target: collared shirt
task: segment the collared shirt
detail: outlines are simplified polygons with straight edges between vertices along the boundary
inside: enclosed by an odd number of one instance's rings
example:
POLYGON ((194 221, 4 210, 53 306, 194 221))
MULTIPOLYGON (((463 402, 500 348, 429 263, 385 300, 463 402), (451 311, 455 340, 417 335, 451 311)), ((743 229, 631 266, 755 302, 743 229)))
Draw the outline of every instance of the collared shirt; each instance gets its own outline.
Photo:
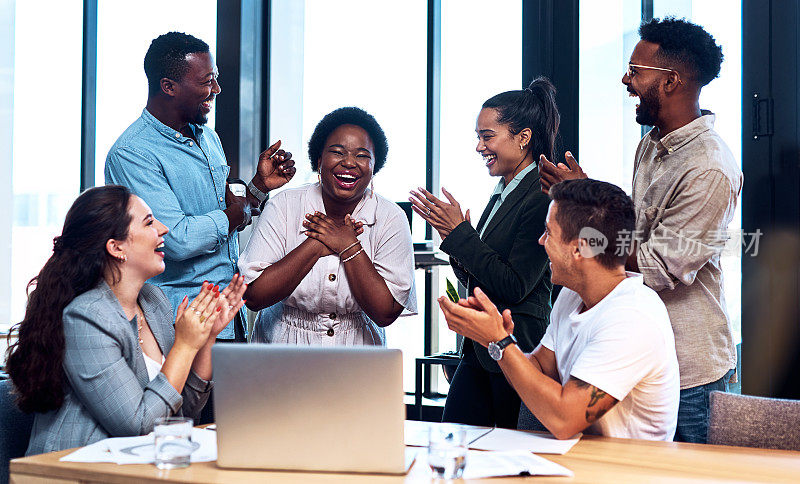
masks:
POLYGON ((632 197, 636 212, 636 237, 642 241, 637 253, 638 264, 646 284, 657 292, 666 305, 674 331, 681 378, 681 390, 717 381, 736 365, 736 354, 724 296, 720 257, 728 238, 727 228, 733 217, 743 183, 743 176, 729 148, 713 129, 714 115, 705 111, 702 116, 661 138, 656 127, 645 135, 637 149, 634 170, 632 197))
MULTIPOLYGON (((109 151, 105 167, 105 183, 124 185, 148 204, 156 218, 167 226, 169 232, 165 237, 165 271, 149 281, 163 289, 175 311, 185 295, 191 300, 197 295, 204 280, 223 286, 228 284, 236 271, 239 250, 238 237, 229 235, 229 223, 223 211, 226 207, 225 199, 226 181, 230 168, 227 164, 220 140, 213 130, 191 125, 196 141, 165 125, 144 109, 141 116, 121 135, 109 151)), ((233 339, 234 335, 232 322, 220 333, 219 338, 233 339)))
MULTIPOLYGON (((87 445, 109 437, 145 435, 153 430, 155 418, 179 414, 197 419, 208 398, 214 382, 202 379, 190 370, 182 393, 178 393, 161 371, 150 379, 139 340, 137 318, 128 319, 116 296, 102 279, 98 285, 73 299, 63 311, 65 396, 61 407, 46 413, 36 413, 27 454, 31 455, 87 445)), ((140 291, 138 301, 162 354, 167 355, 174 344, 175 336, 173 311, 163 292, 155 286, 145 284, 140 291)))
MULTIPOLYGON (((323 345, 385 345, 384 331, 367 318, 351 291, 343 263, 335 253, 319 259, 290 295, 277 305, 262 310, 253 332, 254 341, 323 345)), ((352 218, 363 223, 363 231, 358 240, 394 299, 405 308, 402 315, 417 314, 417 301, 414 279, 413 246, 408 222, 404 212, 397 204, 368 191, 353 211, 352 218)), ((306 213, 325 212, 320 184, 316 183, 282 191, 269 200, 262 215, 256 223, 238 264, 246 284, 251 283, 269 266, 279 261, 307 239, 303 225, 306 213)))
POLYGON ((532 163, 519 173, 506 185, 505 181, 502 177, 496 186, 491 196, 499 195, 479 234, 482 238, 484 232, 488 226, 493 217, 499 209, 505 199, 519 184, 522 179, 531 171, 537 167, 536 163, 532 163))

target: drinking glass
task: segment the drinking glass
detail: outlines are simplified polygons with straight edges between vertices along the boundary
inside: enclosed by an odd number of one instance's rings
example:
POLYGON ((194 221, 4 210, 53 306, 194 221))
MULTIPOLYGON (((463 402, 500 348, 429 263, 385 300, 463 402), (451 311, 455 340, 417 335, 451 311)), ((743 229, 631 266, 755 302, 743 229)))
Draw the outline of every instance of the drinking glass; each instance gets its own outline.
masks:
POLYGON ((466 464, 467 444, 465 427, 453 425, 431 425, 429 431, 428 462, 435 478, 442 479, 457 479, 461 477, 466 464))
POLYGON ((155 465, 160 469, 170 469, 186 467, 190 465, 190 456, 195 447, 191 441, 191 435, 193 424, 193 419, 185 417, 161 417, 156 419, 154 429, 155 449, 155 465))

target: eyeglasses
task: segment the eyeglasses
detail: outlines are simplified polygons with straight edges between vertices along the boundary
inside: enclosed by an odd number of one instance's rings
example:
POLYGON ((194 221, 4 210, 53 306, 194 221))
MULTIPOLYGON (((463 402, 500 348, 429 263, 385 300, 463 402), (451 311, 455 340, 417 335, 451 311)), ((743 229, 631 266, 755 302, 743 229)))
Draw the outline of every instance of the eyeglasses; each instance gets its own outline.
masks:
POLYGON ((627 73, 628 77, 632 78, 636 73, 634 69, 646 69, 662 71, 667 72, 675 72, 679 77, 679 83, 680 79, 679 73, 674 69, 649 66, 629 63, 626 73, 627 73))

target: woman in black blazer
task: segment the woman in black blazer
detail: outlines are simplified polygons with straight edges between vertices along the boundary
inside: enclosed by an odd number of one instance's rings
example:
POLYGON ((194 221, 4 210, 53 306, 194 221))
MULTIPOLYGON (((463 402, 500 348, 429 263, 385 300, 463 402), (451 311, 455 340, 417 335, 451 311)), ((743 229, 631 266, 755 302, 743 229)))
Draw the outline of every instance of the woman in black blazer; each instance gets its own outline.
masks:
MULTIPOLYGON (((442 236, 441 250, 448 254, 455 274, 471 295, 478 286, 497 304, 499 312, 509 308, 515 321, 514 334, 522 351, 531 352, 539 343, 549 322, 551 285, 548 257, 538 240, 543 231, 549 199, 541 190, 537 162, 541 155, 553 156, 560 117, 555 101, 555 89, 547 78, 537 78, 526 89, 500 93, 487 100, 483 105, 476 123, 478 142, 476 149, 483 156, 490 175, 502 177, 475 229, 470 223, 469 212, 463 215, 457 201, 442 187, 442 192, 448 201, 440 200, 425 190, 412 193, 413 208, 442 236)), ((444 411, 443 421, 516 429, 521 400, 485 348, 472 340, 465 339, 462 349, 463 357, 453 378, 444 411)))

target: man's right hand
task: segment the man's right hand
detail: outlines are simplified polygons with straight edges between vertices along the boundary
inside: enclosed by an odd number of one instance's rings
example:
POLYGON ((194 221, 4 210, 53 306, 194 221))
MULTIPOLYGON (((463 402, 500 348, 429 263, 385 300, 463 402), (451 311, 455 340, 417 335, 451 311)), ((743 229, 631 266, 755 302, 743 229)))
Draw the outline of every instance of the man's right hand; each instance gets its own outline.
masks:
POLYGON ((544 154, 540 155, 539 168, 542 191, 547 195, 551 186, 565 180, 572 179, 581 179, 588 178, 571 153, 568 150, 565 154, 565 159, 566 163, 560 163, 556 165, 548 160, 544 154))

